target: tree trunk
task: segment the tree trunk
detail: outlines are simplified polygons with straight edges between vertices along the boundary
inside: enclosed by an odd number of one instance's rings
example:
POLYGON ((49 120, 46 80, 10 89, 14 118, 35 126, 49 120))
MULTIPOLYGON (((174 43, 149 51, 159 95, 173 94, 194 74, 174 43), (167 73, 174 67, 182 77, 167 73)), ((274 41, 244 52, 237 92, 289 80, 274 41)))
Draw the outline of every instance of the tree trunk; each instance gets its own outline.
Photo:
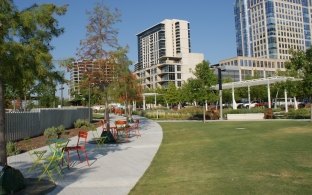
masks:
MULTIPOLYGON (((25 103, 24 104, 24 110, 26 113, 27 101, 27 95, 25 95, 24 98, 25 103)), ((26 93, 25 92, 25 94, 26 94, 26 93)))
POLYGON ((128 113, 129 111, 129 117, 131 121, 132 119, 132 109, 133 111, 132 106, 129 102, 129 108, 128 113))
POLYGON ((7 155, 6 151, 5 126, 5 109, 4 88, 4 82, 3 84, 1 77, 0 79, 0 165, 4 165, 7 164, 7 155))
POLYGON ((109 115, 108 100, 107 94, 106 92, 105 101, 105 113, 106 127, 107 131, 111 130, 110 129, 110 124, 109 115))
POLYGON ((203 120, 204 124, 206 122, 205 111, 206 113, 205 105, 203 105, 203 120))
POLYGON ((312 102, 310 105, 310 111, 311 109, 310 116, 311 120, 310 120, 312 123, 312 102))
POLYGON ((128 102, 126 99, 125 104, 125 110, 126 120, 128 123, 129 119, 128 106, 128 102))

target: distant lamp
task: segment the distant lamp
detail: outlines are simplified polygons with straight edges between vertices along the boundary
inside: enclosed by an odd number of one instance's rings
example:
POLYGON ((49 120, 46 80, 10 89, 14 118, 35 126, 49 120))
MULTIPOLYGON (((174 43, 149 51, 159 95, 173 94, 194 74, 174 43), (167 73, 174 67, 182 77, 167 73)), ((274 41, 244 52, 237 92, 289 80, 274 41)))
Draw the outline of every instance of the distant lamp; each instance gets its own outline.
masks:
POLYGON ((62 86, 58 89, 61 90, 61 107, 63 107, 64 98, 63 97, 63 92, 64 88, 62 83, 61 85, 62 86))
POLYGON ((219 98, 220 114, 220 120, 223 120, 223 110, 222 95, 222 71, 226 71, 225 67, 224 66, 220 66, 220 64, 214 64, 216 65, 212 65, 211 67, 216 68, 218 72, 218 76, 219 92, 219 98))

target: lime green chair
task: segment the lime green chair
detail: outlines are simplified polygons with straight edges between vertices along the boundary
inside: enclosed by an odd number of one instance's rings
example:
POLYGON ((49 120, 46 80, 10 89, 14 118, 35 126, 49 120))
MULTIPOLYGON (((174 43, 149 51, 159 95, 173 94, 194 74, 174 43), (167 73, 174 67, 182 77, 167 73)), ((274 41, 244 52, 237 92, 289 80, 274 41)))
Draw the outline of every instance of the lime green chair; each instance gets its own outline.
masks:
POLYGON ((97 146, 98 148, 104 145, 106 138, 107 137, 102 137, 101 134, 99 134, 96 128, 91 130, 93 138, 92 140, 97 143, 97 146))
POLYGON ((28 152, 30 156, 31 157, 33 162, 31 167, 29 168, 27 172, 30 173, 28 172, 33 172, 37 167, 41 167, 42 169, 42 161, 44 160, 44 156, 47 152, 47 150, 37 150, 33 151, 30 151, 28 152))
POLYGON ((54 177, 54 175, 58 174, 58 175, 62 177, 62 170, 64 159, 64 149, 67 145, 69 141, 70 140, 62 139, 57 139, 53 140, 49 140, 50 143, 54 143, 49 145, 49 146, 51 153, 45 157, 44 156, 43 171, 39 177, 39 181, 44 175, 47 175, 51 181, 55 182, 54 177))

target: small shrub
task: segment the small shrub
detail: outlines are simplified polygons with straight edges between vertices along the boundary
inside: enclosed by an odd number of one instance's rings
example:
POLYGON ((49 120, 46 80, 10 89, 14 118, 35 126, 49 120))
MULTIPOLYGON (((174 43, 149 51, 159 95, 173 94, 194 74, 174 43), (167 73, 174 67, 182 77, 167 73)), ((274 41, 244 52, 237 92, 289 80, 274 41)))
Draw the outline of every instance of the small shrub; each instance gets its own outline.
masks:
POLYGON ((6 145, 7 155, 10 156, 15 155, 20 153, 20 151, 17 147, 16 143, 9 141, 6 145))
POLYGON ((65 131, 65 127, 62 125, 58 126, 56 129, 56 133, 59 134, 63 134, 65 131))
POLYGON ((193 107, 195 108, 185 108, 178 110, 158 109, 160 110, 145 110, 144 113, 144 117, 155 119, 161 119, 159 120, 165 119, 184 120, 188 119, 192 119, 196 118, 196 116, 201 114, 202 115, 203 110, 199 108, 193 107))
POLYGON ((82 119, 78 119, 74 124, 75 128, 82 128, 88 130, 95 130, 96 128, 95 126, 86 120, 82 119))
POLYGON ((59 138, 65 131, 65 127, 62 125, 61 125, 57 127, 53 127, 55 126, 45 129, 44 134, 44 136, 48 138, 48 139, 55 138, 59 138))
POLYGON ((90 124, 87 126, 83 126, 86 130, 93 131, 95 131, 97 129, 95 125, 94 124, 90 124))
POLYGON ((58 137, 57 132, 57 128, 55 127, 52 127, 45 129, 44 134, 44 136, 48 138, 49 139, 53 138, 57 138, 58 137))
POLYGON ((135 110, 137 111, 132 111, 133 116, 134 115, 137 115, 142 116, 143 115, 143 111, 139 110, 135 110))
POLYGON ((77 119, 74 123, 74 127, 77 128, 87 128, 91 125, 90 124, 87 120, 81 119, 77 119))
POLYGON ((309 119, 310 117, 310 110, 305 108, 303 108, 296 110, 292 109, 291 108, 287 114, 287 118, 290 119, 309 119))

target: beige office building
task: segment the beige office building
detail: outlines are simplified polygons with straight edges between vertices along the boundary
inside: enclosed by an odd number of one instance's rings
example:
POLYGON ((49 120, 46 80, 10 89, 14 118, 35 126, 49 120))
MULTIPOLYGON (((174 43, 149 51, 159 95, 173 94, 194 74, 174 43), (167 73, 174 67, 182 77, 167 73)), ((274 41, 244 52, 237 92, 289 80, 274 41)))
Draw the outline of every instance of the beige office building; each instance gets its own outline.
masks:
POLYGON ((204 59, 204 55, 199 53, 191 53, 190 28, 189 22, 182 20, 171 19, 173 20, 166 19, 158 24, 145 30, 137 35, 138 41, 138 63, 135 65, 134 72, 140 80, 143 88, 153 89, 157 88, 166 87, 170 82, 174 82, 177 87, 179 87, 189 78, 194 76, 192 73, 198 63, 201 63, 204 59))
POLYGON ((247 57, 239 56, 237 57, 231 58, 220 61, 219 63, 226 71, 222 72, 223 79, 224 78, 230 78, 233 82, 247 80, 251 78, 261 78, 272 77, 277 76, 277 72, 280 71, 285 71, 285 64, 286 60, 274 59, 265 58, 247 57))

